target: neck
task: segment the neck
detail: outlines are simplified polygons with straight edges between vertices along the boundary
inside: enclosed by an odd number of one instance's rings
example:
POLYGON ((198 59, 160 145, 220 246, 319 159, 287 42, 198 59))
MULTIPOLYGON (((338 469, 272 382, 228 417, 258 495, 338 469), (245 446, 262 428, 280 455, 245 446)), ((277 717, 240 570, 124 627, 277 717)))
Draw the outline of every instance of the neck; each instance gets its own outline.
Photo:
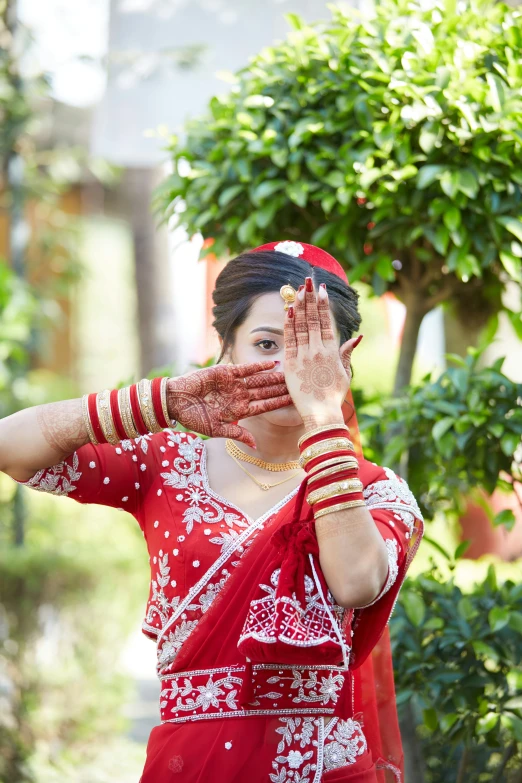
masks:
POLYGON ((276 425, 266 421, 262 416, 245 419, 238 423, 244 427, 253 435, 257 446, 255 450, 244 444, 240 444, 241 449, 250 455, 269 462, 278 463, 297 460, 299 456, 298 440, 304 433, 305 429, 303 423, 296 426, 284 426, 276 425))

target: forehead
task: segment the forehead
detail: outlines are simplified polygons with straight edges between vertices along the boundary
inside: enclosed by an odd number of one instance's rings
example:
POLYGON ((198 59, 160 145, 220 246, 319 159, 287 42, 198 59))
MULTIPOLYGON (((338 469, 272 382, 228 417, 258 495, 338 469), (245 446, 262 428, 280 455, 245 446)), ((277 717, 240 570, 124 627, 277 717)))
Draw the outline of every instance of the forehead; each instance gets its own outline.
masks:
MULTIPOLYGON (((253 302, 248 315, 244 322, 238 331, 246 333, 261 326, 276 328, 282 330, 284 326, 285 318, 284 302, 279 292, 273 292, 260 295, 253 302)), ((330 307, 331 318, 335 334, 339 338, 339 333, 336 324, 331 308, 330 307)))

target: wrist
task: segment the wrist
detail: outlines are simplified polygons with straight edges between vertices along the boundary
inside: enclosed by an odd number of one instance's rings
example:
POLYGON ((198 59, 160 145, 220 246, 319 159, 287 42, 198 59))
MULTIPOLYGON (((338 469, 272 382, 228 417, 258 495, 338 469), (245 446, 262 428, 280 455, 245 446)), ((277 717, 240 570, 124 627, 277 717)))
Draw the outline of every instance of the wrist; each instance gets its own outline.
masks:
POLYGON ((328 410, 323 410, 304 413, 300 413, 304 426, 306 432, 327 425, 333 425, 335 424, 344 425, 344 420, 341 407, 328 410))

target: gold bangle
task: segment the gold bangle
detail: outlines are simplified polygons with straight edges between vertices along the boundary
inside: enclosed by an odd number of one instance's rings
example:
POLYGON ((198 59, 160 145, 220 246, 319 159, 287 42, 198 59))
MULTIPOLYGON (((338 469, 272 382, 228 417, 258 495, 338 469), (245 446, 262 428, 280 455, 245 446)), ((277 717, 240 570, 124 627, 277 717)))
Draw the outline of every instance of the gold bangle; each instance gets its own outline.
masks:
POLYGON ((308 485, 309 485, 317 481, 332 475, 334 475, 339 472, 351 469, 358 469, 358 462, 355 460, 353 460, 353 465, 351 460, 349 462, 339 465, 325 469, 308 478, 308 485))
POLYGON ((357 479, 353 479, 334 483, 328 485, 320 488, 308 494, 307 499, 308 504, 312 505, 320 501, 328 499, 344 492, 349 494, 356 492, 361 492, 363 488, 362 482, 357 479))
POLYGON ((176 422, 170 417, 168 409, 167 392, 169 377, 166 376, 162 378, 160 389, 160 394, 162 410, 168 427, 175 426, 176 422))
POLYGON ((316 457, 326 453, 332 453, 337 450, 350 450, 355 451, 353 444, 349 439, 340 437, 340 438, 327 439, 305 449, 299 457, 299 462, 302 468, 303 467, 316 457))
POLYGON ((353 501, 347 501, 343 503, 337 504, 321 510, 314 511, 314 519, 318 520, 317 519, 327 514, 340 511, 347 509, 366 505, 365 500, 357 500, 353 501))
POLYGON ((123 387, 118 392, 118 402, 123 425, 126 434, 129 439, 133 439, 139 437, 139 433, 134 422, 130 400, 130 387, 123 387))
POLYGON ((116 433, 110 405, 110 390, 107 389, 97 394, 97 406, 100 424, 102 431, 107 442, 112 445, 116 445, 121 441, 116 433))
POLYGON ((141 413, 148 432, 155 433, 162 432, 163 428, 159 424, 156 418, 152 402, 151 387, 151 381, 148 379, 141 379, 137 385, 138 399, 141 413))
POLYGON ((82 395, 82 413, 84 421, 88 434, 90 442, 94 445, 99 445, 94 432, 91 421, 88 408, 88 400, 89 394, 82 395))
POLYGON ((323 462, 311 469, 308 473, 308 477, 313 476, 321 471, 331 465, 345 466, 346 468, 350 467, 359 468, 359 464, 356 458, 352 456, 343 455, 343 456, 330 459, 323 462))
POLYGON ((316 428, 307 432, 299 438, 298 443, 298 447, 300 448, 302 443, 306 440, 319 434, 329 431, 339 429, 345 429, 349 433, 349 429, 346 424, 328 424, 316 428))

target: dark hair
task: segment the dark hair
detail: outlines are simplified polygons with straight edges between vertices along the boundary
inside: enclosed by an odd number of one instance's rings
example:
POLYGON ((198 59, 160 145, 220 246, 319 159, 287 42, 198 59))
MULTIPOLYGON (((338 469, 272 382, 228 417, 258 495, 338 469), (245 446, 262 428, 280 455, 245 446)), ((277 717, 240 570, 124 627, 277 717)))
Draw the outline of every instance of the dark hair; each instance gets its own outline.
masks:
POLYGON ((353 333, 359 330, 361 318, 357 308, 359 294, 339 277, 301 259, 276 251, 244 252, 228 262, 217 278, 213 296, 214 304, 213 311, 214 319, 213 324, 223 341, 219 362, 233 342, 236 329, 245 321, 256 298, 267 293, 278 292, 283 284, 290 284, 296 289, 303 284, 305 277, 311 276, 317 289, 320 283, 326 284, 330 302, 341 338, 341 344, 352 337, 353 333))

